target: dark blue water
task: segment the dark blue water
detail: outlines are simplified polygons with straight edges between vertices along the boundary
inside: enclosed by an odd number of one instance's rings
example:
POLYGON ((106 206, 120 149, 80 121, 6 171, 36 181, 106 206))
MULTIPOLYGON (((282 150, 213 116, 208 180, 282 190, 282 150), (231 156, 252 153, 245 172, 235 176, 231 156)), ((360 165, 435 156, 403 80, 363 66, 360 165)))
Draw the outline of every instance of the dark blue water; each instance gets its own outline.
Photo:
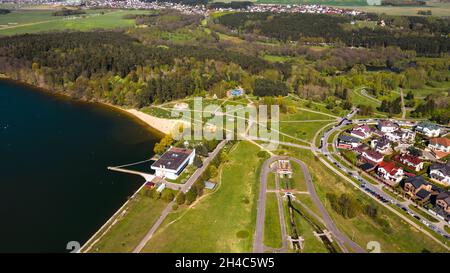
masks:
POLYGON ((67 241, 78 241, 82 244, 113 214, 140 185, 144 181, 136 176, 108 171, 105 167, 134 162, 151 157, 154 143, 159 136, 126 114, 98 104, 84 103, 53 95, 9 82, 0 81, 0 252, 65 252, 67 241))

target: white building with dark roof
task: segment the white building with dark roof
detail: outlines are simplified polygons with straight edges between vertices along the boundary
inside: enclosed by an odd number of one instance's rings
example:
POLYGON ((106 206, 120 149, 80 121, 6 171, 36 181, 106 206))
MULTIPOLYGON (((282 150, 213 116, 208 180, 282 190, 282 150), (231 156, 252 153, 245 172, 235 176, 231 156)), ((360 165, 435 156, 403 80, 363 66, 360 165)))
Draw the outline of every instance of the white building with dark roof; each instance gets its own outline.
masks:
POLYGON ((415 130, 429 137, 437 137, 441 134, 441 130, 439 126, 436 124, 429 122, 421 122, 416 125, 415 130))
POLYGON ((391 133, 399 129, 399 125, 396 123, 390 120, 379 120, 377 127, 381 132, 386 133, 391 133))
POLYGON ((188 165, 192 164, 195 156, 195 149, 193 150, 186 149, 180 148, 172 147, 162 155, 157 161, 152 164, 151 169, 155 170, 155 176, 162 177, 174 180, 178 178, 178 177, 182 172, 188 165))

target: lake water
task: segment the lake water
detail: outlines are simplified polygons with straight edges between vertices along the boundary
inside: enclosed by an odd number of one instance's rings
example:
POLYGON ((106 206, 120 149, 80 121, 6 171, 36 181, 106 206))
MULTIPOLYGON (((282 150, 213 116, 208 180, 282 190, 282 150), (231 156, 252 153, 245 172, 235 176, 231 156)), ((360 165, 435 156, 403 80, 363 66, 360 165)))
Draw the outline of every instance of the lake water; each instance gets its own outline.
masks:
POLYGON ((144 181, 137 176, 107 171, 107 167, 139 161, 151 157, 154 144, 159 136, 130 116, 112 108, 96 104, 79 102, 59 96, 52 95, 24 86, 5 81, 0 81, 0 248, 0 252, 67 252, 66 247, 68 241, 77 241, 83 244, 127 199, 144 181))

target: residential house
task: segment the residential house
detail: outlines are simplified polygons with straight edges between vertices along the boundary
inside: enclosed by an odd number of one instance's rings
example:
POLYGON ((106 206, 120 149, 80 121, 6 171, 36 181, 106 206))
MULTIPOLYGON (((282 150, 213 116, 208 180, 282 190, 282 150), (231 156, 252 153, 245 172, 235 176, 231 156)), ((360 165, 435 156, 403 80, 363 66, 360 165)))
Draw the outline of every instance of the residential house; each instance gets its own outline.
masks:
POLYGON ((419 157, 408 154, 401 154, 399 158, 399 162, 413 169, 417 172, 421 171, 423 169, 424 165, 424 163, 419 157))
POLYGON ((430 178, 431 178, 447 186, 450 186, 450 163, 448 162, 446 163, 435 163, 431 165, 429 170, 430 174, 430 178))
POLYGON ((420 202, 424 203, 429 202, 432 196, 436 196, 440 193, 440 189, 432 184, 427 182, 422 176, 413 176, 407 178, 404 183, 403 188, 407 195, 411 198, 420 202))
POLYGON ((428 122, 420 122, 416 125, 415 129, 416 131, 421 133, 429 137, 437 137, 441 134, 441 130, 439 126, 436 124, 428 122))
POLYGON ((359 156, 360 155, 365 151, 369 150, 371 148, 368 145, 363 143, 363 144, 360 145, 353 149, 355 153, 356 152, 359 156))
POLYGON ((430 142, 428 146, 430 149, 433 155, 438 159, 445 157, 450 154, 450 139, 441 137, 437 137, 439 138, 434 138, 430 139, 430 142))
POLYGON ((361 140, 358 138, 346 135, 340 135, 338 138, 338 142, 337 147, 339 148, 346 149, 350 149, 355 148, 360 145, 361 140))
POLYGON ((364 125, 359 125, 353 128, 350 133, 353 137, 357 137, 358 138, 363 139, 367 138, 371 136, 371 131, 370 127, 366 124, 362 124, 364 125))
POLYGON ((377 174, 381 177, 386 181, 388 185, 393 186, 394 186, 398 185, 403 178, 404 177, 404 173, 402 168, 396 166, 396 165, 393 161, 389 162, 383 161, 378 165, 377 172, 377 174))
POLYGON ((436 205, 441 208, 446 216, 450 215, 450 191, 444 191, 440 193, 439 193, 436 198, 436 205))
POLYGON ((386 154, 390 152, 391 145, 389 140, 387 137, 383 136, 382 138, 378 139, 373 139, 371 142, 371 147, 376 151, 383 154, 386 154))
POLYGON ((400 129, 392 132, 388 132, 384 135, 391 141, 396 142, 401 142, 399 141, 406 142, 413 142, 415 138, 415 132, 412 132, 414 131, 403 129, 405 130, 400 129))
POLYGON ((383 161, 383 154, 373 150, 366 150, 361 153, 361 155, 363 160, 374 165, 377 165, 383 161))
POLYGON ((164 177, 175 180, 182 172, 188 165, 192 164, 195 156, 195 150, 196 149, 192 150, 181 148, 172 147, 162 155, 157 161, 152 164, 151 169, 155 170, 155 175, 158 177, 164 177))
POLYGON ((396 123, 390 120, 379 120, 377 127, 381 132, 386 133, 393 132, 399 129, 399 125, 396 123))

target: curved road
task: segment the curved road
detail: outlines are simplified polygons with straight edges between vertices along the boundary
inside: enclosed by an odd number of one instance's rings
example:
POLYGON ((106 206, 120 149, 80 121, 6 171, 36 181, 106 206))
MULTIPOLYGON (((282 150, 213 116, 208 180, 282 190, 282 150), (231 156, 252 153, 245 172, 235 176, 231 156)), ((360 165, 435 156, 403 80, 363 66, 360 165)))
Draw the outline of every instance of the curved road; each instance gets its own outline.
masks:
MULTIPOLYGON (((449 246, 443 243, 425 229, 406 216, 380 200, 369 192, 371 191, 387 200, 394 205, 398 206, 398 207, 411 215, 417 215, 408 208, 402 205, 396 201, 390 196, 376 186, 372 184, 365 179, 359 176, 357 172, 348 169, 331 157, 327 141, 332 134, 337 130, 339 130, 344 126, 351 123, 350 119, 357 112, 353 111, 345 117, 348 120, 342 119, 342 122, 338 125, 325 132, 322 138, 323 145, 318 149, 314 144, 316 139, 311 142, 311 149, 317 157, 319 153, 325 155, 326 159, 319 156, 319 160, 328 168, 355 187, 357 189, 364 193, 375 201, 395 214, 412 226, 432 239, 447 250, 450 250, 449 246), (363 186, 359 185, 341 172, 347 173, 354 178, 360 181, 363 186), (369 191, 365 190, 369 188, 369 191)), ((429 228, 442 235, 446 235, 445 231, 431 223, 428 223, 429 228)), ((378 120, 376 119, 369 119, 367 120, 354 120, 353 124, 364 123, 369 123, 378 120)), ((428 222, 421 217, 421 221, 428 222)), ((316 134, 315 138, 319 136, 316 134)))
MULTIPOLYGON (((342 233, 339 230, 335 225, 332 219, 321 202, 315 190, 308 168, 301 160, 286 156, 273 156, 263 163, 260 179, 261 184, 258 202, 257 211, 256 231, 255 232, 253 248, 255 253, 262 253, 264 249, 263 239, 264 235, 264 225, 266 201, 267 182, 267 178, 270 172, 271 172, 270 165, 277 160, 284 159, 290 160, 300 165, 302 169, 307 187, 313 202, 318 208, 321 214, 327 228, 332 234, 340 248, 345 252, 348 252, 347 246, 351 247, 352 251, 361 253, 366 251, 342 233)), ((283 241, 287 239, 284 237, 283 241)))

